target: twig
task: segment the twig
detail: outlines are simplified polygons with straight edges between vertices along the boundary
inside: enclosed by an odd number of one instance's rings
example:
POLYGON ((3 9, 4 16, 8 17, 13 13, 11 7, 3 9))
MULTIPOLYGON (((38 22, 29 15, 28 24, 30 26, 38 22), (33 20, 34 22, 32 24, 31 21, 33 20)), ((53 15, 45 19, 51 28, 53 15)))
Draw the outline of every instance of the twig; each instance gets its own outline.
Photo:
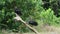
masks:
POLYGON ((23 24, 24 24, 34 32, 37 34, 39 34, 38 31, 29 25, 24 21, 22 19, 19 15, 16 14, 16 16, 17 17, 13 18, 19 21, 23 22, 23 24))

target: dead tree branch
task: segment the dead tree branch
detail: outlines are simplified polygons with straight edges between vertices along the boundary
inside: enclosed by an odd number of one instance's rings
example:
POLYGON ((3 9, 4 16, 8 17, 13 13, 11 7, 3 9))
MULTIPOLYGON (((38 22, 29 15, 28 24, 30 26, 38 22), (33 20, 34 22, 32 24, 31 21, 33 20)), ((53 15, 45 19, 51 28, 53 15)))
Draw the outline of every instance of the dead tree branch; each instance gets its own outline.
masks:
POLYGON ((34 32, 37 34, 38 34, 38 31, 29 25, 23 20, 22 19, 19 15, 16 14, 16 17, 13 19, 15 19, 22 22, 24 24, 34 32))

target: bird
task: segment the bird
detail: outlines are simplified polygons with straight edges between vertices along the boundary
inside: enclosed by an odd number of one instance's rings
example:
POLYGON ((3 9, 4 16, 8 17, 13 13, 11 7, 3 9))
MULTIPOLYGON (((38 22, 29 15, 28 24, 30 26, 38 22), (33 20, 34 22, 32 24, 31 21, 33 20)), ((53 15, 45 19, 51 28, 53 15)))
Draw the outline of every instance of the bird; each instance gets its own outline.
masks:
POLYGON ((35 21, 31 20, 30 22, 29 20, 29 24, 33 26, 37 26, 39 24, 35 21))
POLYGON ((22 15, 21 10, 16 7, 15 8, 15 13, 21 16, 22 15))

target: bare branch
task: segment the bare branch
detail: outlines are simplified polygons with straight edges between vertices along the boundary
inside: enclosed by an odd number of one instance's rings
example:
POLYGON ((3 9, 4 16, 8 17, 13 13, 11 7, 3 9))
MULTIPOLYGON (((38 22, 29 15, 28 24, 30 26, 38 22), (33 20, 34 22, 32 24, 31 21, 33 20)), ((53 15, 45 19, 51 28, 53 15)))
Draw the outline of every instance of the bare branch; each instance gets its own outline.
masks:
POLYGON ((13 18, 19 21, 23 22, 23 24, 24 24, 34 32, 37 34, 39 34, 36 29, 35 29, 29 25, 24 21, 22 19, 19 15, 16 14, 16 16, 17 17, 13 18))

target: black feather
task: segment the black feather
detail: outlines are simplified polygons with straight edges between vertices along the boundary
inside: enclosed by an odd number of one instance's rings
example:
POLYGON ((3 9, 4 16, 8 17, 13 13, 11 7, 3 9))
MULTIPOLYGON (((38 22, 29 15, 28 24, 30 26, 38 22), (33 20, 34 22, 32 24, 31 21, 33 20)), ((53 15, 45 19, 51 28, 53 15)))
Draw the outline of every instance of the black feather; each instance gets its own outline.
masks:
POLYGON ((16 13, 21 16, 22 14, 20 9, 16 8, 15 9, 15 13, 16 13))
POLYGON ((29 21, 29 25, 30 24, 34 26, 37 26, 39 24, 37 22, 33 21, 29 21))

